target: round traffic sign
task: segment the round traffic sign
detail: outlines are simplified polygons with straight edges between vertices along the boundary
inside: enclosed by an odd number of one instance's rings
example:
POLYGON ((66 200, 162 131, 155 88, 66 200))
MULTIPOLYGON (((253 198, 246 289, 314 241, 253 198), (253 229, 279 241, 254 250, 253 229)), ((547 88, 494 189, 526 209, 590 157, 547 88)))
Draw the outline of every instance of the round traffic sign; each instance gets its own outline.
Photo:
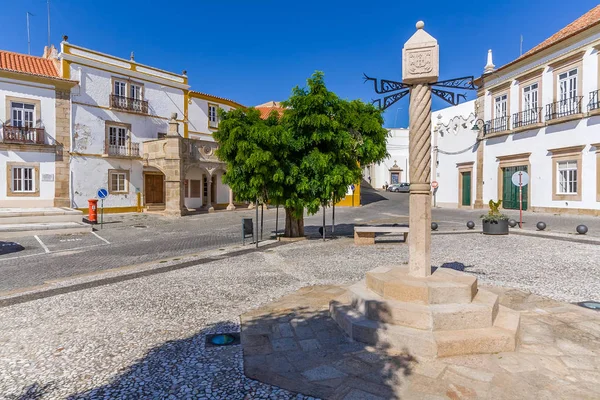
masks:
POLYGON ((511 179, 513 184, 516 186, 526 186, 529 182, 529 176, 527 172, 523 171, 518 171, 513 174, 511 179))
POLYGON ((108 196, 108 192, 107 189, 103 188, 99 188, 97 192, 97 195, 99 199, 104 199, 108 196))
POLYGON ((355 186, 353 183, 350 187, 353 192, 355 190, 355 186))
POLYGON ((431 187, 434 189, 436 189, 439 185, 437 181, 432 181, 431 183, 431 187))

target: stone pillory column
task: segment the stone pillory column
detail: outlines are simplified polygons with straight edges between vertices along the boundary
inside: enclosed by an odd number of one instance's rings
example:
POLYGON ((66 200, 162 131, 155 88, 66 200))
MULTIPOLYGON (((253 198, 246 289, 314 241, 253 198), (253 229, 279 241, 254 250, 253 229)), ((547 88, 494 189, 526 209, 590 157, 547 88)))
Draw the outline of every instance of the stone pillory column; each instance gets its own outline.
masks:
POLYGON ((182 139, 178 131, 177 113, 173 113, 169 122, 168 134, 166 138, 167 142, 165 148, 165 163, 164 167, 165 177, 165 214, 172 216, 181 216, 184 207, 183 190, 183 171, 182 148, 182 139))
POLYGON ((410 192, 409 205, 409 225, 410 229, 409 250, 409 274, 418 277, 426 277, 431 275, 431 251, 430 247, 431 237, 430 229, 431 219, 430 177, 431 173, 431 88, 429 84, 436 82, 439 74, 439 48, 436 39, 423 30, 424 23, 420 20, 416 25, 417 31, 406 43, 403 49, 403 81, 411 85, 410 94, 409 119, 410 192))

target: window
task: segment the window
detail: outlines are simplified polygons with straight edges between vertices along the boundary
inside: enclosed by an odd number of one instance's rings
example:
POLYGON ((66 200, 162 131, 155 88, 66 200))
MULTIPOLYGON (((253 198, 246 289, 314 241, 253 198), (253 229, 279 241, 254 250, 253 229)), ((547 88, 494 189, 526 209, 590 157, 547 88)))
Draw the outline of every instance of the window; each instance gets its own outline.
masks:
POLYGON ((495 112, 494 117, 497 118, 505 117, 507 114, 507 101, 508 97, 507 93, 496 97, 494 102, 495 106, 495 112))
POLYGON ((537 111, 538 105, 538 82, 530 85, 523 88, 523 111, 537 111))
POLYGON ((563 161, 557 162, 558 174, 557 173, 558 178, 557 193, 560 194, 577 194, 578 188, 577 176, 578 168, 578 164, 576 160, 571 160, 567 161, 563 161))
POLYGON ((12 116, 12 126, 19 127, 33 127, 35 123, 34 114, 35 116, 35 107, 33 104, 29 104, 18 102, 11 102, 12 116))
POLYGON ((123 97, 127 97, 126 94, 126 83, 123 81, 114 81, 114 95, 116 96, 123 97))
POLYGON ((217 112, 218 106, 210 104, 208 106, 208 113, 209 127, 212 128, 217 128, 218 126, 218 114, 217 112))
POLYGON ((115 127, 111 126, 109 129, 109 146, 125 147, 127 140, 127 129, 123 127, 115 127))
POLYGON ((138 100, 142 100, 142 86, 140 85, 134 84, 130 84, 130 97, 133 99, 138 100))
POLYGON ((109 191, 112 193, 128 193, 128 175, 129 175, 128 171, 114 170, 109 170, 109 191))
POLYGON ((564 72, 558 75, 558 98, 561 102, 565 102, 568 100, 574 100, 578 95, 578 88, 577 81, 578 69, 577 68, 564 72))
POLYGON ((35 168, 26 166, 21 166, 17 167, 12 167, 12 192, 19 193, 30 193, 35 192, 35 168))

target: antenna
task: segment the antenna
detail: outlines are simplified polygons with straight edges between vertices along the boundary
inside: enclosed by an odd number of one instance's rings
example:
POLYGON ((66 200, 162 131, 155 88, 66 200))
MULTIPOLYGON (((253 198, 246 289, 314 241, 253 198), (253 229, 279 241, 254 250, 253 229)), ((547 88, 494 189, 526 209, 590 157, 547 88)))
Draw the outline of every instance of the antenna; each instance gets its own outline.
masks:
POLYGON ((521 33, 520 40, 520 57, 523 53, 523 36, 521 33))
POLYGON ((48 23, 48 46, 49 48, 51 44, 51 40, 50 38, 51 36, 50 31, 51 33, 50 26, 50 0, 47 0, 47 5, 48 23))
POLYGON ((29 15, 34 16, 32 13, 28 12, 26 12, 27 25, 27 29, 28 47, 28 52, 29 56, 31 54, 30 45, 31 44, 30 37, 30 26, 29 15))

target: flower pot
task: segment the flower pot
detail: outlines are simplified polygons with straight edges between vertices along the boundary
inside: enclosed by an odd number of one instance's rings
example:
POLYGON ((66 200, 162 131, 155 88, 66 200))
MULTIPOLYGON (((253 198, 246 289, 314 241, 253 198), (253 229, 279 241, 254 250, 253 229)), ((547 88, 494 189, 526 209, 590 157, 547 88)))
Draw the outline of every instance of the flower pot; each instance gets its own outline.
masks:
POLYGON ((494 235, 506 235, 509 233, 509 229, 508 220, 500 220, 496 221, 482 221, 483 234, 494 235))

